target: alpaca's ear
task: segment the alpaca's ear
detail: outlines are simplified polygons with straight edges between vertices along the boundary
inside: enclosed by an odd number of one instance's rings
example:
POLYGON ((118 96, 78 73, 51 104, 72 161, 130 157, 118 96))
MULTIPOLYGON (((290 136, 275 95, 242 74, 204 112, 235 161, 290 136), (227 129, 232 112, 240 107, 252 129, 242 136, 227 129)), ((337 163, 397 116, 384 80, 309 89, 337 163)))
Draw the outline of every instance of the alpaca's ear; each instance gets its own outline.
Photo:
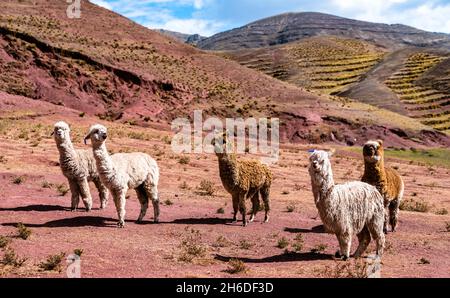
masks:
POLYGON ((314 152, 315 153, 316 150, 315 149, 312 149, 308 150, 308 154, 311 156, 314 152))
POLYGON ((327 150, 328 156, 329 158, 333 156, 335 154, 336 150, 334 148, 330 149, 328 152, 327 150))
POLYGON ((90 130, 86 136, 85 136, 84 140, 84 144, 87 145, 88 138, 89 140, 91 136, 91 132, 90 130))
POLYGON ((384 142, 384 141, 380 139, 376 141, 378 142, 380 146, 383 146, 384 142))

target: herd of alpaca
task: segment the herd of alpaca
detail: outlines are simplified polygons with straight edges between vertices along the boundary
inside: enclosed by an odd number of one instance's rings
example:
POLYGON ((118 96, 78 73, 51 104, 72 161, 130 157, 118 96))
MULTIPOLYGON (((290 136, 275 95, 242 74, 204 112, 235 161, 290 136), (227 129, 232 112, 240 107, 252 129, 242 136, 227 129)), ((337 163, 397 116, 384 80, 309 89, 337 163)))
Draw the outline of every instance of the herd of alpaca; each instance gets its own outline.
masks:
MULTIPOLYGON (((398 210, 404 191, 404 184, 401 177, 394 170, 384 166, 383 141, 368 141, 363 148, 365 170, 362 180, 339 184, 334 183, 330 159, 332 152, 314 150, 310 152, 309 167, 314 201, 326 231, 336 235, 339 245, 336 257, 346 260, 350 257, 352 238, 356 233, 359 244, 353 256, 359 257, 363 255, 372 239, 376 242, 376 254, 382 256, 388 223, 394 232, 398 222, 398 210)), ((155 160, 145 153, 126 153, 109 155, 106 145, 108 134, 107 128, 98 124, 92 126, 84 139, 86 144, 90 139, 92 151, 76 150, 71 142, 69 125, 64 122, 57 122, 54 127, 53 135, 60 155, 60 165, 64 176, 68 179, 72 195, 71 208, 73 212, 77 209, 80 198, 89 212, 92 207, 92 197, 89 190, 89 181, 93 181, 98 189, 102 209, 106 207, 110 192, 113 197, 118 216, 118 226, 123 228, 125 224, 126 193, 130 188, 135 190, 142 208, 137 223, 141 223, 146 214, 151 199, 154 211, 154 221, 159 223, 159 198, 158 194, 159 168, 155 160)), ((216 135, 211 144, 218 159, 220 177, 225 190, 231 194, 234 213, 233 222, 237 221, 237 213, 241 213, 244 226, 253 221, 260 208, 260 196, 265 210, 265 222, 269 221, 270 201, 270 189, 273 177, 269 167, 256 160, 237 160, 232 143, 226 133, 216 135), (252 203, 252 213, 248 222, 246 218, 247 213, 246 202, 249 198, 252 203)))

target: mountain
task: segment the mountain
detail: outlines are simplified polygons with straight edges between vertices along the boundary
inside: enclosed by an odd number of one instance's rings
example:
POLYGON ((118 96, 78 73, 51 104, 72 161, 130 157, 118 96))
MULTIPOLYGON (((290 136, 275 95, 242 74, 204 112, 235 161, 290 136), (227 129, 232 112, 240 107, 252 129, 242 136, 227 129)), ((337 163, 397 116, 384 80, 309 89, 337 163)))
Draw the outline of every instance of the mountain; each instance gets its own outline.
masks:
POLYGON ((193 45, 196 45, 201 41, 207 38, 198 34, 186 34, 168 30, 162 29, 157 29, 156 31, 160 32, 160 33, 173 38, 181 42, 193 45))
POLYGON ((418 46, 445 46, 450 48, 450 35, 438 33, 433 33, 398 24, 391 25, 367 22, 349 19, 327 14, 311 12, 304 12, 300 13, 287 13, 263 19, 235 29, 220 33, 199 42, 198 47, 207 50, 233 50, 264 47, 287 43, 303 39, 308 37, 329 35, 364 40, 388 48, 396 48, 407 45, 418 46))
POLYGON ((245 118, 252 117, 275 117, 281 120, 281 139, 296 142, 313 143, 334 142, 342 144, 361 144, 368 138, 382 137, 393 146, 450 145, 449 137, 414 119, 361 103, 311 93, 301 88, 283 82, 224 58, 178 42, 135 23, 124 17, 86 1, 82 1, 82 19, 69 19, 66 14, 67 4, 60 0, 0 1, 0 92, 16 96, 18 102, 23 97, 60 106, 103 119, 144 126, 153 124, 164 125, 168 130, 172 120, 179 117, 192 117, 194 110, 201 109, 205 116, 245 118))

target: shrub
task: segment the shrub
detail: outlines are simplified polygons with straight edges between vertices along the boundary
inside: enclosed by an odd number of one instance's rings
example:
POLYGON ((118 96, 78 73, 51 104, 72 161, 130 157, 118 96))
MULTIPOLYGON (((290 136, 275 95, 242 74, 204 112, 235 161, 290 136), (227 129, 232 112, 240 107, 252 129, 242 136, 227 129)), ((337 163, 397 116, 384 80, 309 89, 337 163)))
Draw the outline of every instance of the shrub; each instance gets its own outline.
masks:
POLYGON ((202 257, 206 254, 206 249, 202 243, 201 244, 202 237, 199 230, 191 229, 187 227, 185 229, 185 234, 182 241, 180 245, 181 251, 180 255, 179 260, 187 263, 192 262, 195 258, 202 257))
POLYGON ((198 194, 199 194, 203 196, 212 196, 215 194, 216 190, 216 188, 213 182, 208 180, 202 180, 199 185, 198 188, 198 194))
POLYGON ((295 211, 296 208, 295 205, 288 205, 286 208, 287 212, 291 213, 295 211))
POLYGON ((230 274, 234 274, 243 273, 247 272, 248 270, 244 262, 240 260, 236 259, 230 259, 228 263, 228 268, 224 271, 230 274))
POLYGON ((448 214, 448 210, 445 208, 441 208, 443 209, 438 209, 435 213, 438 215, 446 215, 448 214))
POLYGON ((22 223, 18 223, 17 225, 18 235, 21 239, 26 240, 31 236, 32 232, 31 230, 22 223))
POLYGON ((446 223, 446 231, 449 232, 450 232, 450 222, 446 222, 445 225, 446 223))
POLYGON ((25 258, 20 258, 12 248, 8 248, 5 252, 3 258, 0 263, 4 265, 8 265, 16 267, 20 267, 25 263, 27 259, 25 258))
POLYGON ((216 240, 216 242, 212 245, 215 247, 226 247, 230 245, 230 241, 226 238, 223 236, 219 236, 216 240))
POLYGON ((8 246, 10 242, 10 239, 4 236, 0 236, 0 248, 4 248, 8 246))
POLYGON ((183 190, 189 190, 190 188, 186 181, 184 181, 184 182, 180 184, 179 188, 183 190))
POLYGON ((241 241, 240 239, 239 245, 241 249, 247 250, 254 246, 254 244, 244 239, 242 239, 241 241))
POLYGON ((368 278, 368 263, 361 258, 358 259, 345 262, 339 262, 335 261, 335 266, 326 266, 323 270, 319 272, 319 277, 328 278, 368 278))
POLYGON ((81 257, 82 253, 83 255, 84 250, 82 249, 77 248, 77 249, 74 250, 74 254, 80 257, 81 257))
POLYGON ((51 189, 53 186, 53 184, 47 181, 43 181, 41 185, 42 189, 43 188, 51 189))
POLYGON ((427 202, 423 201, 416 201, 412 199, 409 199, 402 201, 399 206, 400 210, 416 212, 420 212, 425 213, 429 211, 430 209, 430 207, 427 202))
POLYGON ((220 214, 224 214, 225 212, 224 208, 222 207, 218 209, 217 208, 217 213, 220 214))
POLYGON ((57 192, 58 192, 60 196, 65 196, 69 191, 69 190, 65 183, 63 183, 57 186, 57 192))
POLYGON ((190 158, 187 156, 183 156, 181 157, 180 157, 178 161, 180 163, 178 164, 186 165, 190 163, 190 158))
POLYGON ((419 265, 420 264, 426 265, 431 263, 430 262, 429 260, 425 258, 421 258, 419 261, 419 265))
POLYGON ((168 200, 164 200, 166 201, 164 202, 166 206, 172 206, 174 204, 170 199, 166 199, 168 200))
POLYGON ((18 176, 14 178, 12 182, 17 185, 18 185, 22 184, 25 180, 25 177, 21 176, 18 176))
POLYGON ((327 247, 328 246, 324 244, 321 244, 317 245, 313 248, 311 250, 312 253, 317 253, 315 254, 321 253, 325 251, 327 247))
POLYGON ((282 249, 286 248, 289 244, 289 241, 284 237, 282 237, 282 238, 278 240, 277 247, 281 249, 282 249))
POLYGON ((299 233, 299 235, 298 233, 294 239, 294 244, 293 242, 292 246, 294 249, 294 251, 299 252, 303 249, 304 239, 303 240, 303 235, 299 233))
POLYGON ((55 255, 49 255, 46 260, 40 263, 39 266, 42 270, 47 271, 61 271, 62 263, 65 256, 65 253, 63 252, 60 253, 55 255))

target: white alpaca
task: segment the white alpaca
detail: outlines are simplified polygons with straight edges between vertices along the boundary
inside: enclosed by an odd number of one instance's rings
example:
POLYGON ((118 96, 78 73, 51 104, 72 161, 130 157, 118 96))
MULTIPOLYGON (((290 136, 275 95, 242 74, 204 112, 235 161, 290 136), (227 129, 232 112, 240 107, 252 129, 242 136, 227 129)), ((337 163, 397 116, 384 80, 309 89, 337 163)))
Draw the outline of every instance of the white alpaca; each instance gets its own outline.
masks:
POLYGON ((74 212, 78 207, 80 195, 87 211, 90 211, 92 207, 92 198, 90 193, 88 181, 93 181, 99 193, 101 204, 101 209, 105 208, 107 204, 109 194, 108 190, 101 182, 98 174, 94 157, 91 151, 87 150, 75 150, 71 141, 70 134, 70 128, 68 124, 62 121, 55 123, 53 134, 60 156, 60 166, 63 174, 68 180, 71 192, 71 208, 74 212))
POLYGON ((359 257, 365 252, 372 238, 376 241, 376 245, 377 255, 381 256, 383 252, 385 239, 383 230, 384 220, 384 211, 383 198, 376 188, 366 183, 357 181, 339 185, 335 185, 329 159, 330 153, 323 151, 313 151, 310 156, 310 161, 309 172, 311 177, 312 187, 315 203, 322 221, 327 231, 335 234, 339 242, 340 250, 336 254, 337 257, 343 256, 346 260, 350 255, 352 235, 356 233, 358 238, 359 244, 354 256, 359 257))
POLYGON ((107 128, 98 124, 92 126, 89 132, 85 138, 85 143, 89 138, 91 141, 94 155, 101 180, 108 188, 112 194, 119 218, 118 227, 124 227, 125 223, 125 214, 126 194, 129 189, 135 189, 136 193, 141 205, 141 211, 137 223, 141 223, 148 209, 149 199, 152 200, 154 211, 154 221, 159 222, 159 202, 158 193, 159 169, 156 161, 146 154, 142 153, 128 153, 109 155, 105 142, 107 138, 107 128))

